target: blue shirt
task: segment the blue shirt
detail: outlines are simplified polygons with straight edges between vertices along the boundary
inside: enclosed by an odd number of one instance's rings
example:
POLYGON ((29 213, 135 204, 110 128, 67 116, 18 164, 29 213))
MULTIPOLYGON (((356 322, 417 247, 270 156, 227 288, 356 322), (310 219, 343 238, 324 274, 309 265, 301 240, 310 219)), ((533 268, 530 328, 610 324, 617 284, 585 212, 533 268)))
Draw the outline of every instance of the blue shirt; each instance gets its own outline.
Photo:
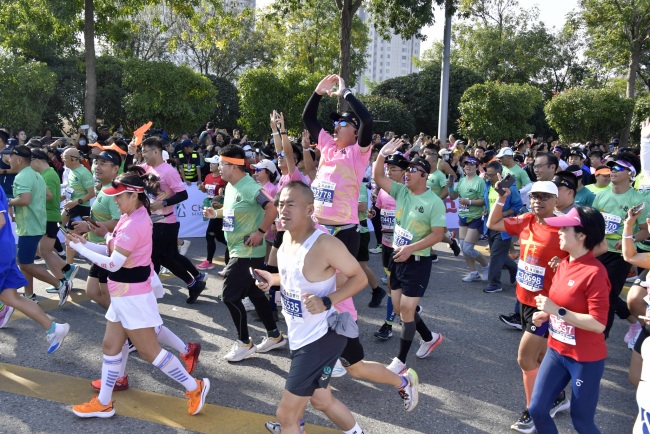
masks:
POLYGON ((11 218, 8 214, 8 203, 7 198, 3 190, 0 188, 0 212, 4 216, 5 224, 0 229, 0 246, 3 246, 0 250, 0 263, 9 263, 16 259, 16 242, 11 227, 11 218))
MULTIPOLYGON (((13 198, 12 186, 16 175, 14 174, 9 174, 5 175, 0 175, 0 184, 4 192, 5 196, 9 198, 13 198)), ((0 158, 0 171, 4 170, 8 170, 12 168, 8 165, 0 158)))
MULTIPOLYGON (((503 207, 502 212, 512 209, 514 211, 514 215, 508 217, 512 217, 518 215, 523 205, 520 194, 518 190, 515 185, 510 187, 510 195, 506 198, 505 203, 503 207)), ((488 212, 490 211, 488 206, 489 200, 489 192, 492 184, 488 181, 486 181, 486 187, 484 193, 485 206, 488 212)), ((510 239, 511 235, 506 232, 500 232, 502 240, 510 239)), ((483 233, 486 234, 488 233, 487 221, 487 217, 484 221, 484 228, 483 233)))

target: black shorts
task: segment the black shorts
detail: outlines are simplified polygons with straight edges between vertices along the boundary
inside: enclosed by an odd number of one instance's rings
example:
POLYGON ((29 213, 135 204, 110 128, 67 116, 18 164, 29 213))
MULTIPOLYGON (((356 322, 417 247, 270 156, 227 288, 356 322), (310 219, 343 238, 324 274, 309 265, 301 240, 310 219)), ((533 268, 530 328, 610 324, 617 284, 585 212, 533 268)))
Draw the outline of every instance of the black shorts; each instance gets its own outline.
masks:
POLYGON ((311 343, 291 352, 291 363, 285 386, 286 390, 295 395, 305 397, 311 397, 317 388, 327 388, 330 380, 332 371, 346 344, 348 339, 344 336, 329 330, 323 337, 311 343))
POLYGON ((282 231, 278 231, 277 230, 276 235, 271 245, 277 249, 279 249, 282 243, 285 231, 283 229, 282 231))
POLYGON ((358 337, 354 338, 348 338, 347 343, 340 357, 341 358, 341 362, 344 367, 348 367, 357 363, 364 359, 364 350, 358 337))
POLYGON ((265 295, 263 291, 256 286, 254 278, 251 276, 249 268, 258 269, 265 269, 264 261, 264 257, 258 258, 243 258, 231 257, 230 260, 224 270, 225 275, 223 285, 223 302, 235 302, 251 295, 265 295))
POLYGON ((643 325, 640 333, 634 346, 634 351, 640 354, 641 354, 641 347, 643 343, 650 335, 650 326, 646 325, 643 325))
POLYGON ((360 242, 358 252, 356 256, 357 261, 362 262, 368 262, 370 258, 369 250, 370 234, 369 232, 359 233, 360 242))
POLYGON ((394 252, 394 249, 383 244, 382 245, 382 264, 385 269, 388 269, 390 260, 391 259, 394 252))
POLYGON ((59 222, 47 221, 46 223, 45 236, 46 236, 51 239, 56 239, 58 234, 59 228, 59 222))
MULTIPOLYGON (((356 258, 359 251, 360 241, 359 224, 354 226, 346 229, 335 231, 334 236, 344 243, 351 255, 356 258)), ((327 226, 329 230, 332 226, 327 226)), ((346 225, 339 225, 342 226, 348 226, 346 225)))
POLYGON ((105 269, 93 263, 90 268, 88 273, 88 277, 98 278, 99 283, 106 284, 107 282, 108 275, 108 271, 105 269))
POLYGON ((401 290, 403 295, 410 297, 422 297, 424 294, 428 285, 431 272, 431 256, 416 256, 412 255, 406 262, 395 262, 391 255, 388 268, 390 273, 390 287, 394 290, 401 290))
POLYGON ((540 312, 536 307, 530 306, 520 303, 520 315, 522 327, 525 331, 541 337, 547 338, 549 334, 548 330, 549 322, 547 321, 538 327, 533 324, 532 318, 534 313, 540 312))
POLYGON ((82 221, 82 217, 86 217, 90 216, 91 208, 87 206, 78 205, 73 208, 67 211, 69 218, 69 220, 66 226, 67 228, 72 229, 73 227, 72 223, 75 221, 82 221))
POLYGON ((474 219, 469 222, 468 222, 466 218, 462 217, 459 216, 458 219, 459 227, 467 227, 470 229, 475 229, 482 232, 484 224, 482 219, 478 218, 474 219))

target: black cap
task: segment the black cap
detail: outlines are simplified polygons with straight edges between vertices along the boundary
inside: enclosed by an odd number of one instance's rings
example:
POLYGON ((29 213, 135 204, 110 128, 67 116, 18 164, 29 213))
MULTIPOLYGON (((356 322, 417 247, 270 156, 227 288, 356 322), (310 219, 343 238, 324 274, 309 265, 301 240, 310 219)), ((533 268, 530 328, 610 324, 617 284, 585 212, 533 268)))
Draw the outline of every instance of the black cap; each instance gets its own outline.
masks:
POLYGON ((267 158, 273 158, 274 154, 273 148, 272 148, 269 146, 263 146, 259 149, 259 153, 263 156, 267 158))
POLYGON ((558 187, 559 187, 563 186, 575 191, 577 190, 577 186, 568 176, 556 175, 555 175, 552 180, 553 183, 558 187))
POLYGON ((431 172, 431 167, 429 163, 424 159, 416 158, 412 159, 414 160, 409 161, 409 166, 418 166, 421 168, 428 174, 431 172))
POLYGON ((47 154, 41 149, 32 149, 31 154, 31 158, 32 160, 37 159, 39 159, 47 161, 49 160, 47 154))
POLYGON ((409 161, 402 155, 397 153, 391 155, 385 160, 385 164, 397 166, 403 170, 407 170, 406 169, 409 165, 409 161))
POLYGON ((190 139, 186 139, 181 142, 181 148, 190 147, 194 148, 195 147, 195 143, 191 140, 190 139))
POLYGON ((585 159, 586 157, 583 152, 578 149, 571 149, 568 155, 569 156, 575 155, 573 156, 579 156, 581 159, 585 159))
POLYGON ((112 150, 104 150, 97 154, 90 154, 88 158, 95 159, 101 159, 112 163, 117 166, 121 166, 121 158, 117 152, 112 150))
POLYGON ((346 112, 340 113, 334 112, 330 114, 330 119, 334 121, 345 120, 351 123, 355 128, 355 129, 359 129, 360 125, 360 122, 358 118, 354 113, 350 112, 346 112))
POLYGON ((9 155, 17 155, 24 158, 29 159, 31 159, 31 149, 24 145, 18 145, 10 148, 8 147, 3 150, 0 154, 9 155))

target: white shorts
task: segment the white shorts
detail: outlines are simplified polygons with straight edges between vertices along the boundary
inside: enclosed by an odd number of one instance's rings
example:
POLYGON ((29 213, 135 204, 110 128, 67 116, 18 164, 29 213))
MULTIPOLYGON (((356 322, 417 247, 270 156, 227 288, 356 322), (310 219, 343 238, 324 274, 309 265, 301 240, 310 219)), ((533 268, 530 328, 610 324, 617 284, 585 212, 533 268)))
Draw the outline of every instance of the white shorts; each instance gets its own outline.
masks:
POLYGON ((132 330, 147 328, 152 328, 164 324, 159 313, 156 298, 152 291, 146 294, 121 297, 111 297, 111 303, 106 313, 105 317, 108 321, 115 322, 120 322, 125 329, 132 330))

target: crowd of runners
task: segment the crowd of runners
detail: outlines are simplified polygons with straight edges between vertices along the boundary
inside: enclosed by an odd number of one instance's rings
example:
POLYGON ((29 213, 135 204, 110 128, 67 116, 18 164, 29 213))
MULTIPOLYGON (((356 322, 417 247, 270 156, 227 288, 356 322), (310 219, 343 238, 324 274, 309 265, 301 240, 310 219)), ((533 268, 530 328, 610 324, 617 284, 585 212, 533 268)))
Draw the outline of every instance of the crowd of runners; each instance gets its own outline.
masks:
POLYGON ((650 119, 642 125, 641 148, 622 148, 616 140, 567 146, 533 137, 490 144, 481 138, 467 143, 449 136, 449 143, 421 134, 415 137, 376 134, 371 114, 337 75, 328 75, 318 85, 304 107, 302 137, 290 138, 282 112, 270 113, 270 142, 252 145, 236 131, 231 138, 210 123, 200 135, 181 137, 175 150, 162 137, 137 135, 129 142, 101 127, 96 135, 83 130, 68 141, 10 135, 0 128, 0 241, 0 329, 17 309, 46 329, 49 354, 59 350, 72 327, 52 321, 39 306, 32 280, 47 282, 62 306, 67 302, 81 262, 90 264, 85 292, 107 312, 100 377, 90 383, 99 394, 72 408, 76 416, 108 418, 115 414, 113 392, 129 388, 126 361, 133 350, 187 390, 189 415, 200 413, 210 389, 210 379, 193 377, 201 351, 201 342, 186 342, 163 324, 156 301, 165 295, 159 273, 167 271, 186 283, 188 305, 202 297, 219 241, 226 246, 225 267, 216 274, 224 280, 221 298, 232 318, 233 347, 221 357, 232 363, 289 345, 292 360, 274 421, 265 424, 274 433, 301 433, 307 404, 324 413, 343 433, 364 432, 346 405, 331 394, 330 378, 344 374, 392 387, 407 413, 418 405, 419 376, 409 365, 409 357, 426 358, 443 342, 443 334, 429 328, 421 316, 420 300, 430 286, 431 271, 439 260, 433 247, 440 242, 466 261, 466 276, 447 276, 466 285, 483 281, 485 294, 503 291, 502 274, 516 289, 517 302, 512 313, 498 316, 505 324, 523 330, 516 357, 522 373, 523 412, 510 428, 521 433, 557 433, 553 416, 569 409, 574 427, 580 433, 600 433, 594 421, 607 354, 606 342, 616 316, 630 326, 624 340, 632 350, 628 379, 637 389, 638 415, 633 432, 650 433, 650 300, 647 287, 650 258, 648 194, 650 190, 650 119), (189 241, 180 240, 175 206, 189 198, 186 187, 194 182, 205 195, 202 218, 207 219, 207 258, 195 265, 185 255, 189 241), (352 296, 370 286, 369 308, 385 307, 385 321, 372 338, 387 340, 400 331, 392 360, 366 361, 352 296), (332 126, 318 123, 319 103, 325 95, 343 100, 349 111, 330 114, 332 126), (267 332, 261 337, 250 336, 247 311, 255 311, 267 332), (448 231, 446 203, 457 204, 457 234, 448 231), (369 266, 370 254, 381 254, 385 276, 377 276, 369 266), (632 284, 624 301, 620 295, 627 281, 632 284), (487 241, 487 251, 475 248, 481 240, 487 241), (373 233, 378 247, 370 249, 373 233), (280 330, 278 309, 285 324, 280 330))

